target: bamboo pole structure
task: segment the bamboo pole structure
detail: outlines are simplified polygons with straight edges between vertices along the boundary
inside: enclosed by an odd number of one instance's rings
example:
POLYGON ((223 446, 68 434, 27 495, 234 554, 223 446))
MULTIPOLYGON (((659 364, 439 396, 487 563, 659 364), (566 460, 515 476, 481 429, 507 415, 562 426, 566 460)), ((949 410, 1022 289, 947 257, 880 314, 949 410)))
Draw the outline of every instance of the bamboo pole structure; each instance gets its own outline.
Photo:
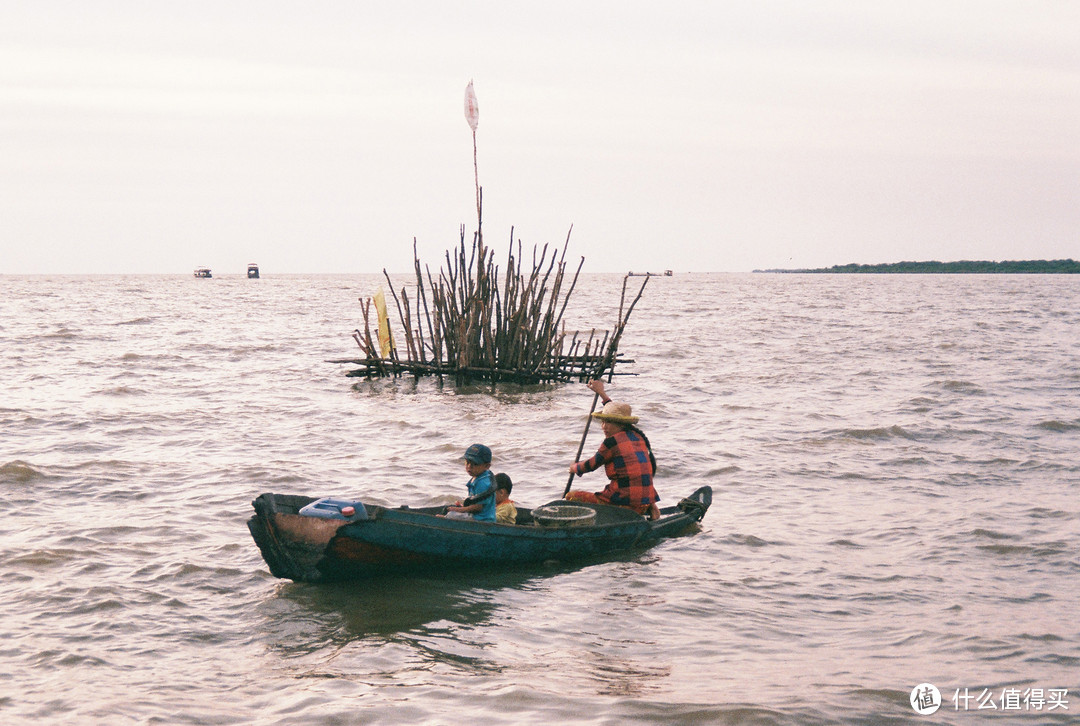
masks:
POLYGON ((474 235, 470 246, 462 229, 458 246, 444 255, 444 265, 436 275, 421 263, 414 239, 415 290, 411 294, 406 286, 396 289, 388 272, 384 271, 403 332, 404 350, 381 358, 371 333, 370 299, 362 299, 363 329, 352 333, 362 357, 335 361, 353 363, 359 367, 347 375, 370 378, 402 375, 451 377, 458 386, 478 381, 532 383, 584 380, 614 375, 615 363, 629 363, 617 352, 627 323, 644 290, 644 283, 628 308, 625 277, 616 325, 612 330, 565 331, 565 315, 571 294, 576 289, 584 262, 583 256, 571 275, 566 262, 570 233, 560 251, 547 245, 533 247, 530 268, 524 266, 522 243, 518 240, 516 254, 512 244, 506 259, 506 269, 501 271, 479 233, 474 235))

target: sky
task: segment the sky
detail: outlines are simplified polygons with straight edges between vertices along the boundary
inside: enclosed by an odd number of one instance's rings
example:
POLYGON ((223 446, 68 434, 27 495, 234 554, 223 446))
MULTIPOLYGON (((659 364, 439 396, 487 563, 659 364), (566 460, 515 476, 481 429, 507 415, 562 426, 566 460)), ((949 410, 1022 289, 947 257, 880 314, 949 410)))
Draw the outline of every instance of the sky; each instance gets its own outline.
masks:
POLYGON ((0 274, 189 274, 197 266, 240 275, 255 261, 265 274, 410 272, 414 240, 421 261, 435 269, 465 228, 469 242, 477 226, 472 133, 464 116, 464 92, 471 79, 479 102, 476 167, 483 190, 483 235, 500 259, 512 239, 526 247, 569 244, 568 259, 586 258, 583 271, 741 271, 919 260, 1080 259, 1080 3, 1069 0, 916 0, 901 3, 789 0, 563 2, 192 0, 182 2, 14 0, 0 4, 0 274))

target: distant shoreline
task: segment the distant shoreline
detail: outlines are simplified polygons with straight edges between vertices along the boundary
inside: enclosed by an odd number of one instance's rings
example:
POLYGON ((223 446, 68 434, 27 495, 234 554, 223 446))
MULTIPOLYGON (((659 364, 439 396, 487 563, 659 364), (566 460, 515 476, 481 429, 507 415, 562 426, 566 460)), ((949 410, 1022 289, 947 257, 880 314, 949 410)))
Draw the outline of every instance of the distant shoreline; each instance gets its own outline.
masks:
POLYGON ((836 265, 829 268, 805 269, 778 269, 754 270, 755 273, 824 273, 845 274, 849 273, 890 274, 1080 274, 1080 263, 1071 259, 1059 260, 1001 261, 967 261, 945 262, 932 261, 877 264, 856 264, 836 265))

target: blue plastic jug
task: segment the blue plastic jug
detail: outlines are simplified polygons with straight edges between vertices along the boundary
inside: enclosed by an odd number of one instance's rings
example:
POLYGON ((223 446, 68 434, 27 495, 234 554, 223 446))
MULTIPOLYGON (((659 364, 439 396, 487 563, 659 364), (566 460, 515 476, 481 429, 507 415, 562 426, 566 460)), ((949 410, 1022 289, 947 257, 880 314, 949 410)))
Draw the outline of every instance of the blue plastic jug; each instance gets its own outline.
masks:
POLYGON ((350 521, 359 521, 368 519, 363 503, 358 501, 325 497, 312 502, 298 510, 301 515, 332 519, 340 519, 350 521))

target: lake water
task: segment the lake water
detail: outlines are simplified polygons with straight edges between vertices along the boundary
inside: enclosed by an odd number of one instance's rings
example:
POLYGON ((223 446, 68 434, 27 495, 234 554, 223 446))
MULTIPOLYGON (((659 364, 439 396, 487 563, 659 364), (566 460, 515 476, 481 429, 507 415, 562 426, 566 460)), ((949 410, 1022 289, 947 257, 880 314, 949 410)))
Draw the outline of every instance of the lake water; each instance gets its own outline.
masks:
MULTIPOLYGON (((259 492, 354 495, 383 504, 434 504, 462 496, 465 476, 457 457, 475 440, 492 445, 496 468, 512 474, 516 502, 534 507, 560 495, 593 397, 583 385, 454 389, 427 378, 358 382, 329 360, 358 354, 350 333, 361 321, 359 297, 374 293, 379 276, 278 276, 266 270, 260 281, 237 276, 0 277, 0 583, 0 723, 9 724, 687 724, 1078 723, 1080 711, 1080 276, 898 276, 681 274, 650 280, 622 341, 628 363, 608 391, 633 405, 660 461, 657 488, 668 505, 704 483, 714 487, 714 505, 697 532, 600 564, 500 573, 459 573, 326 586, 297 584, 271 577, 245 527, 259 492), (940 711, 920 717, 908 699, 925 682, 941 692, 940 711)), ((590 274, 579 283, 566 317, 570 327, 612 327, 623 276, 590 274)), ((599 472, 578 482, 599 491, 599 472)), ((595 426, 584 451, 600 445, 595 426)))

